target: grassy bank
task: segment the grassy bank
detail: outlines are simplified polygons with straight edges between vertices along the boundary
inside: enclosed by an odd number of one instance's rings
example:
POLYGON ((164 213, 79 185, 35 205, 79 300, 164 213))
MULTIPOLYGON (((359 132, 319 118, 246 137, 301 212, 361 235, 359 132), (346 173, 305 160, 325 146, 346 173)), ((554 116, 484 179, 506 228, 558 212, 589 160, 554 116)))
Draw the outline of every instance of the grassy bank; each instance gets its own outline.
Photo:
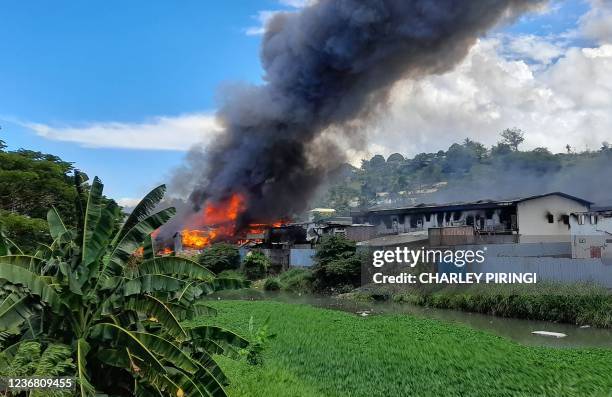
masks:
MULTIPOLYGON (((265 351, 263 366, 250 366, 243 360, 237 362, 220 357, 220 363, 234 381, 228 390, 231 396, 451 396, 459 395, 480 396, 585 396, 608 396, 612 390, 612 351, 600 349, 571 349, 565 350, 522 346, 508 340, 462 326, 403 315, 360 317, 342 312, 264 301, 216 301, 211 303, 220 311, 214 321, 248 336, 249 319, 253 316, 256 327, 270 315, 270 331, 277 334, 265 351)), ((194 321, 205 324, 210 319, 202 318, 194 321)))
POLYGON ((396 302, 402 302, 429 307, 467 311, 506 317, 557 322, 602 327, 612 327, 612 294, 604 288, 589 284, 567 284, 539 283, 535 285, 522 284, 457 286, 434 289, 407 288, 400 291, 390 291, 379 288, 369 289, 365 288, 342 297, 355 300, 390 299, 396 302))

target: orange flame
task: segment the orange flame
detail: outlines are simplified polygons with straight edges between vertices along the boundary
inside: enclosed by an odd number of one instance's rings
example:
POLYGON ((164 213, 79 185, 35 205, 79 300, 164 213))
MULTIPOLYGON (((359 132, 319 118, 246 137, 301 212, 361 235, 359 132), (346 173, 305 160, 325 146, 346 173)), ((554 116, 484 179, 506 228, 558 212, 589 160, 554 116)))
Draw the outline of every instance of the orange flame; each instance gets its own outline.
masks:
POLYGON ((169 255, 173 253, 173 250, 171 248, 167 247, 165 248, 164 248, 157 254, 162 255, 169 255))
POLYGON ((181 231, 182 243, 184 247, 195 249, 201 249, 209 245, 216 239, 223 236, 230 236, 234 234, 236 226, 236 221, 245 208, 245 199, 243 195, 235 193, 226 201, 211 203, 207 203, 203 210, 187 223, 191 226, 181 231), (205 230, 199 230, 202 226, 205 230))
MULTIPOLYGON (((187 223, 189 226, 182 230, 181 235, 183 247, 194 249, 203 249, 217 240, 226 237, 234 237, 236 233, 236 223, 240 215, 245 209, 245 196, 235 193, 226 200, 221 202, 207 203, 201 212, 197 214, 187 223)), ((246 233, 252 235, 262 235, 271 226, 276 227, 281 226, 284 222, 278 221, 272 224, 264 223, 253 223, 248 226, 246 233)), ((256 239, 258 242, 262 239, 256 239)))

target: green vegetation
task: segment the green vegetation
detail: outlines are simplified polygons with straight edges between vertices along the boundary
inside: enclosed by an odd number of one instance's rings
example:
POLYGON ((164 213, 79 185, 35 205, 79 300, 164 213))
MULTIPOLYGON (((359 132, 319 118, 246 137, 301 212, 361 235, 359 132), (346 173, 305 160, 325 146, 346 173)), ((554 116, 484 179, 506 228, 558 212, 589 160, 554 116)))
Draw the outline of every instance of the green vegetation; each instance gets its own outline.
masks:
POLYGON ((316 263, 313 269, 313 274, 314 280, 313 285, 315 289, 319 290, 338 291, 349 290, 358 286, 360 282, 362 258, 356 252, 356 243, 340 235, 333 235, 323 239, 322 243, 317 246, 317 250, 315 256, 316 263))
POLYGON ((213 358, 214 353, 237 358, 239 350, 248 347, 248 341, 231 332, 213 325, 186 327, 179 322, 192 317, 216 314, 215 310, 199 302, 202 295, 226 288, 243 287, 244 283, 238 280, 217 278, 209 270, 190 260, 173 256, 155 257, 150 234, 174 216, 175 208, 168 208, 152 214, 166 192, 163 185, 150 192, 136 207, 120 228, 115 227, 122 217, 117 204, 102 197, 103 184, 95 177, 87 195, 80 200, 86 181, 78 171, 75 175, 77 195, 76 217, 80 220, 75 229, 64 222, 55 208, 50 209, 47 216, 52 243, 42 246, 32 255, 21 254, 14 246, 5 242, 0 247, 9 254, 0 257, 0 370, 5 372, 13 368, 27 374, 50 370, 51 361, 57 362, 58 375, 76 376, 78 383, 77 394, 83 397, 103 394, 117 396, 185 395, 190 396, 224 396, 228 380, 213 358), (143 247, 143 260, 133 267, 131 259, 139 247, 143 247), (29 354, 30 361, 24 362, 24 356, 29 354))
POLYGON ((597 200, 609 200, 607 193, 612 186, 591 177, 592 173, 610 169, 612 162, 612 147, 604 142, 599 150, 576 152, 574 148, 567 146, 567 152, 554 154, 542 147, 523 152, 518 148, 524 139, 524 134, 520 129, 512 128, 500 132, 500 142, 489 148, 480 143, 467 138, 463 142, 452 144, 448 149, 432 153, 421 153, 409 159, 398 153, 391 154, 386 160, 381 154, 364 161, 358 169, 346 164, 338 174, 333 184, 327 186, 326 192, 313 206, 337 209, 337 215, 348 216, 353 205, 369 206, 377 204, 377 193, 385 193, 385 199, 400 203, 411 197, 419 197, 424 201, 451 201, 461 199, 484 199, 483 195, 513 197, 523 194, 529 194, 542 189, 559 190, 597 200), (419 190, 441 182, 447 184, 437 186, 438 191, 434 193, 424 193, 419 190), (490 181, 495 181, 495 189, 490 188, 490 181), (516 191, 517 186, 521 186, 521 192, 516 191), (574 182, 580 179, 580 185, 574 182))
POLYGON ((5 237, 11 240, 25 252, 34 252, 39 243, 46 243, 50 242, 50 236, 48 226, 46 220, 35 218, 14 213, 3 210, 0 210, 0 225, 4 230, 5 237))
POLYGON ((294 268, 280 274, 279 276, 279 280, 282 289, 286 291, 301 292, 307 292, 312 291, 313 275, 311 270, 307 269, 294 268))
POLYGON ((270 265, 270 261, 262 252, 256 251, 252 251, 243 259, 243 269, 245 276, 248 280, 256 280, 264 278, 270 265))
POLYGON ((41 343, 32 340, 20 343, 16 348, 14 352, 8 352, 4 351, 0 353, 0 376, 7 377, 52 376, 61 376, 69 373, 73 373, 75 366, 72 359, 72 354, 71 350, 68 346, 59 344, 49 344, 43 351, 41 343))
MULTIPOLYGON (((62 160, 57 156, 29 150, 21 149, 14 151, 6 151, 6 145, 0 139, 0 230, 25 251, 34 251, 39 243, 51 244, 51 239, 46 221, 46 215, 49 208, 54 207, 62 214, 67 225, 76 227, 77 215, 74 205, 77 195, 74 185, 73 167, 71 163, 62 160)), ((84 190, 88 190, 89 186, 83 186, 84 190)), ((106 202, 110 200, 106 198, 102 199, 106 202)))
POLYGON ((281 284, 280 280, 276 277, 272 277, 266 279, 263 285, 263 289, 267 291, 277 291, 281 290, 281 284))
MULTIPOLYGON (((230 396, 460 396, 607 396, 612 388, 612 351, 601 349, 558 349, 524 346, 490 334, 458 325, 404 315, 392 315, 361 317, 342 312, 264 301, 218 301, 210 304, 220 312, 214 320, 247 336, 251 316, 259 326, 270 315, 269 331, 277 336, 263 353, 264 366, 250 366, 245 363, 220 358, 219 363, 229 376, 241 380, 228 388, 230 396)), ((189 325, 208 324, 210 320, 203 317, 189 325)))
POLYGON ((452 309, 496 315, 497 316, 591 325, 601 327, 612 327, 612 294, 604 288, 589 284, 565 284, 539 283, 535 285, 522 284, 502 285, 473 285, 465 287, 447 287, 438 291, 425 293, 416 289, 393 296, 393 300, 430 307, 452 309))
POLYGON ((205 249, 203 251, 199 258, 199 263, 210 270, 215 273, 220 273, 227 270, 235 270, 240 268, 240 255, 236 245, 225 243, 216 243, 205 249))
POLYGON ((304 293, 311 293, 313 290, 313 274, 310 269, 294 268, 281 273, 277 276, 272 276, 265 279, 262 285, 263 289, 269 291, 279 291, 279 290, 291 292, 304 293))

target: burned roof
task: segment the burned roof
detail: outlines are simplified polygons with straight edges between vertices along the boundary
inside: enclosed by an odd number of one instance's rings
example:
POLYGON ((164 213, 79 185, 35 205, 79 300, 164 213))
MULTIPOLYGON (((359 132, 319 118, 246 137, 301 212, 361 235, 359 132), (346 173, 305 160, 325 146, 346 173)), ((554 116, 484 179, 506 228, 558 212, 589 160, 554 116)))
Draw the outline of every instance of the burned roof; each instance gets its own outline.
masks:
POLYGON ((474 209, 489 209, 515 205, 522 202, 555 195, 563 197, 580 203, 589 207, 593 202, 564 193, 560 192, 552 192, 550 193, 507 199, 485 199, 474 201, 454 202, 438 204, 439 203, 422 203, 405 206, 381 205, 368 208, 367 210, 353 213, 355 215, 371 212, 382 212, 386 213, 401 212, 420 212, 424 209, 429 209, 433 211, 458 211, 474 209))

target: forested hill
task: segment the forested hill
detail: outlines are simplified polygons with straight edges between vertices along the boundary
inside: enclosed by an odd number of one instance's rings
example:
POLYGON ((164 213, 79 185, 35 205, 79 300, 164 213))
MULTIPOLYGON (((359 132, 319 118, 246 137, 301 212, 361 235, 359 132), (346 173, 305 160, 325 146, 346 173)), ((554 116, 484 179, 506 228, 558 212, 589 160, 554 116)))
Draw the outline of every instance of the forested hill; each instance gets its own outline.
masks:
POLYGON ((471 200, 511 198, 556 191, 560 191, 603 204, 612 203, 612 147, 605 141, 598 150, 577 152, 568 145, 566 152, 554 154, 544 147, 524 151, 520 148, 523 138, 522 131, 515 129, 503 131, 501 141, 490 148, 467 138, 462 142, 451 145, 446 151, 442 150, 435 153, 421 153, 410 159, 397 152, 386 158, 378 154, 368 160, 363 160, 360 168, 346 167, 314 205, 334 208, 344 216, 355 206, 365 207, 378 204, 437 203, 471 200))

